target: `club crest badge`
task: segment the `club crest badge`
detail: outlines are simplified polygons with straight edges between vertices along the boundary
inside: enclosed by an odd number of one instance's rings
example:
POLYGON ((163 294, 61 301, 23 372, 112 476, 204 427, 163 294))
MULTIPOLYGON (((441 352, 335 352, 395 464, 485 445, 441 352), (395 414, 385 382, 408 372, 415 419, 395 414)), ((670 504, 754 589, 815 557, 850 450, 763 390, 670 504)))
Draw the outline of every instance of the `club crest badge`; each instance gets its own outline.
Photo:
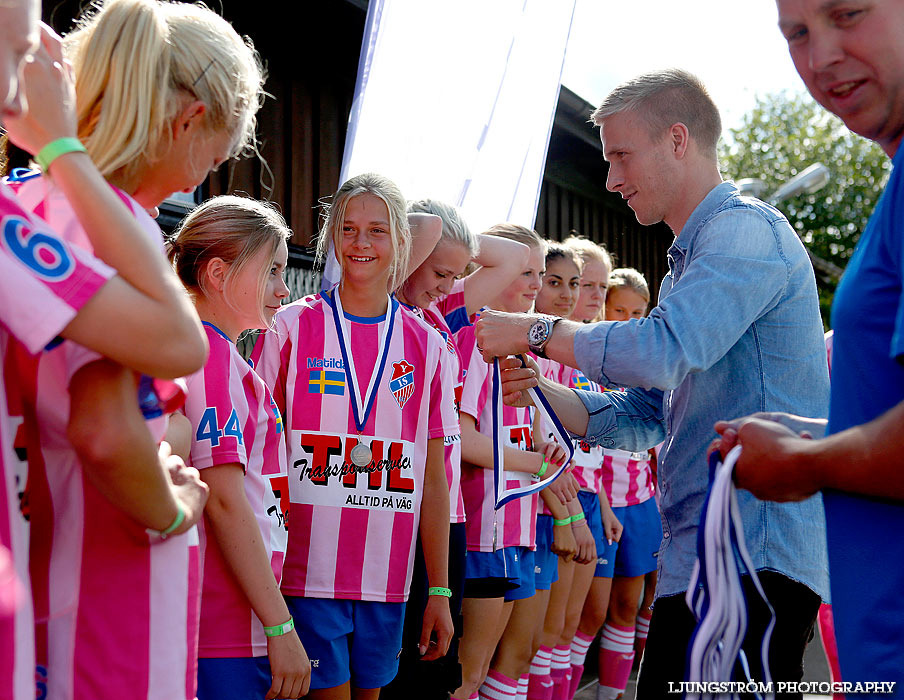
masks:
POLYGON ((455 346, 452 339, 448 333, 444 331, 437 329, 439 333, 445 342, 446 349, 449 353, 454 355, 456 351, 455 346))
POLYGON ((403 408, 414 392, 414 366, 404 359, 392 364, 392 373, 389 382, 389 387, 400 408, 403 408))

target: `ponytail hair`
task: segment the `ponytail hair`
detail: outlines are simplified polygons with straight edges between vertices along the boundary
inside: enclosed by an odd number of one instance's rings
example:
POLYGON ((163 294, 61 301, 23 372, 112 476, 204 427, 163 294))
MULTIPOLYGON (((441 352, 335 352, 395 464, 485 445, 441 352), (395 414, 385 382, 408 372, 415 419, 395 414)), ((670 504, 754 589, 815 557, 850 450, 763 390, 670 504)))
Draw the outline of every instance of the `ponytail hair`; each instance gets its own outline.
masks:
POLYGON ((606 267, 607 271, 611 272, 613 267, 613 261, 608 251, 601 243, 597 243, 583 236, 572 234, 564 242, 565 245, 574 250, 581 256, 584 264, 590 261, 595 261, 600 262, 606 267))
POLYGON ((479 243, 477 238, 471 231, 458 209, 452 205, 433 199, 428 198, 409 202, 408 207, 408 213, 424 213, 431 214, 441 217, 442 224, 441 240, 458 244, 467 248, 472 258, 476 257, 479 252, 479 243))
POLYGON ((548 241, 546 245, 545 261, 547 266, 552 262, 559 260, 564 260, 573 263, 580 273, 583 266, 583 259, 577 251, 571 247, 563 243, 555 241, 548 241))
MULTIPOLYGON (((282 216, 272 205, 245 197, 225 195, 208 200, 193 210, 180 224, 169 240, 168 255, 181 282, 192 295, 210 296, 205 281, 206 264, 213 258, 220 258, 230 266, 225 276, 226 302, 235 310, 229 294, 231 282, 261 249, 269 250, 269 262, 260 271, 258 286, 258 299, 263 300, 267 279, 281 241, 289 241, 291 232, 282 216)), ((259 327, 266 328, 268 324, 261 315, 259 327)))
POLYGON ((617 268, 611 272, 609 279, 609 290, 621 289, 623 288, 634 292, 644 299, 648 305, 650 301, 650 290, 644 275, 634 268, 617 268))
POLYGON ((233 157, 254 144, 255 116, 263 100, 263 67, 250 39, 242 39, 228 22, 201 4, 147 0, 97 0, 79 21, 76 29, 64 38, 64 51, 74 67, 76 80, 78 135, 100 172, 106 177, 118 172, 129 179, 161 159, 170 145, 172 121, 191 100, 200 100, 207 108, 205 125, 212 132, 228 131, 234 135, 233 157))

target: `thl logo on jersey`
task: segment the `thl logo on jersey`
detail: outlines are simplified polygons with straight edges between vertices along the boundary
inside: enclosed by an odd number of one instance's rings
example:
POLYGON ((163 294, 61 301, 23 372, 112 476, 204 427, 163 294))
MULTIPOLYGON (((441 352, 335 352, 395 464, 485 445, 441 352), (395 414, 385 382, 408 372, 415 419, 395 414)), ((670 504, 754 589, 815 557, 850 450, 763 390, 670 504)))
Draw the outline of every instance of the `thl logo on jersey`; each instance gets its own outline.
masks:
POLYGON ((278 525, 288 531, 288 518, 290 502, 289 497, 289 485, 288 476, 283 475, 270 478, 271 488, 278 505, 271 505, 267 511, 268 515, 274 515, 277 519, 278 525))
POLYGON ((319 370, 309 370, 309 393, 327 394, 344 396, 345 382, 345 375, 344 371, 317 369, 319 370))
POLYGON ((392 374, 389 383, 389 387, 400 408, 403 408, 412 395, 415 387, 414 380, 414 366, 404 359, 392 364, 392 374))

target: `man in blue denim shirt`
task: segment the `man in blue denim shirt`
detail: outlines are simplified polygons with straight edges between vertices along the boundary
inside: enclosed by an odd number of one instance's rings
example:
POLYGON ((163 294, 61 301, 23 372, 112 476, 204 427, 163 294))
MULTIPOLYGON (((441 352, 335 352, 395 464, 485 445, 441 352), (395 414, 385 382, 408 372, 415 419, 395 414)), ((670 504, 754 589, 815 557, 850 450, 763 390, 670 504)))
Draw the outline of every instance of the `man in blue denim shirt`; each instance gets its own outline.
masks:
MULTIPOLYGON (((740 197, 734 185, 720 181, 715 149, 721 127, 717 109, 696 77, 673 69, 641 76, 615 89, 591 118, 600 126, 605 158, 610 164, 607 187, 622 194, 642 225, 665 221, 677 235, 669 251, 669 273, 662 283, 658 306, 644 319, 586 325, 539 320, 536 316, 484 313, 476 333, 485 358, 525 352, 529 347, 567 365, 578 367, 589 377, 609 387, 636 387, 624 392, 591 393, 561 389, 539 380, 568 429, 604 446, 639 451, 664 441, 658 471, 664 536, 660 550, 657 595, 638 688, 638 698, 665 695, 669 682, 683 680, 685 648, 695 623, 683 600, 696 556, 697 527, 708 486, 707 446, 715 436, 712 425, 721 417, 760 411, 786 411, 815 418, 827 415, 828 373, 813 270, 802 243, 781 213, 758 200, 740 197)), ((747 546, 778 615, 769 661, 773 680, 800 680, 803 655, 822 596, 828 594, 823 508, 818 496, 794 505, 764 502, 743 491, 739 495, 747 546)), ((768 613, 753 608, 745 649, 755 668, 768 613)), ((524 387, 530 370, 508 370, 508 391, 524 387)))

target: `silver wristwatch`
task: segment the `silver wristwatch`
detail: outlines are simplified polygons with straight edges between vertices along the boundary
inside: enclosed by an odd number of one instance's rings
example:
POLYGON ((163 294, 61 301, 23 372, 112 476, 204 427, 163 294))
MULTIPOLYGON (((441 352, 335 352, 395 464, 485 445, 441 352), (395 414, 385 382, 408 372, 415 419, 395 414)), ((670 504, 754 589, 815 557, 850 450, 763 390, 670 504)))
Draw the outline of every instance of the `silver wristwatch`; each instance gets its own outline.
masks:
POLYGON ((546 358, 545 348, 552 335, 555 324, 562 319, 554 316, 540 316, 530 327, 528 331, 528 343, 530 351, 539 357, 546 358))

